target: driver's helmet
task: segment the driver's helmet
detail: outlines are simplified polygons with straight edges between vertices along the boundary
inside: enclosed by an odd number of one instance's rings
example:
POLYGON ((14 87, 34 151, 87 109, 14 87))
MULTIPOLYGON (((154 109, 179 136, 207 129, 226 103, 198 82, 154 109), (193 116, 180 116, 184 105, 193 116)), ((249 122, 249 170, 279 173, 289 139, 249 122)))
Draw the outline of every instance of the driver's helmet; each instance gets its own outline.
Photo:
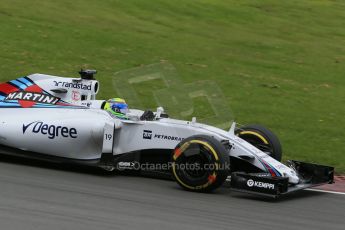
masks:
POLYGON ((126 115, 128 112, 128 106, 125 101, 124 99, 118 98, 114 98, 107 100, 104 106, 104 110, 111 112, 112 114, 121 119, 128 119, 126 115))

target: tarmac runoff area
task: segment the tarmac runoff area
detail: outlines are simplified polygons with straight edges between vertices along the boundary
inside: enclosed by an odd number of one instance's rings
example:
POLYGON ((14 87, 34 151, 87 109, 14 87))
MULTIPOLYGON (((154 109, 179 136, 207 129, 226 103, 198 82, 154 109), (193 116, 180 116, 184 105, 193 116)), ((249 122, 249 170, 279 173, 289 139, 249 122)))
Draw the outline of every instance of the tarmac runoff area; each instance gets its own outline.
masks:
MULTIPOLYGON (((232 192, 227 188, 220 188, 211 194, 193 193, 182 190, 175 182, 141 177, 106 174, 101 170, 84 167, 64 166, 48 163, 16 159, 0 156, 0 230, 23 229, 27 230, 66 229, 98 230, 105 229, 198 229, 237 229, 254 230, 263 229, 267 230, 288 229, 296 230, 301 229, 318 229, 343 230, 345 225, 345 196, 341 194, 336 194, 307 190, 302 191, 274 200, 251 195, 232 192)), ((344 188, 344 181, 340 181, 338 187, 344 188)), ((323 186, 315 189, 327 189, 323 186)))
POLYGON ((335 183, 333 184, 328 184, 316 187, 312 189, 310 189, 308 190, 323 192, 327 193, 340 194, 345 195, 345 176, 335 176, 334 179, 335 183))

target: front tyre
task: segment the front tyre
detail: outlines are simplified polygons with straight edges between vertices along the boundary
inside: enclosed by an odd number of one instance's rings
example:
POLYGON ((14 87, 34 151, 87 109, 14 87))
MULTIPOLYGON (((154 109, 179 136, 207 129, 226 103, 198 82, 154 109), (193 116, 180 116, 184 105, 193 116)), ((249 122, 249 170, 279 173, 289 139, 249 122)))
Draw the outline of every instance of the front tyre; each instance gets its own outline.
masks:
POLYGON ((204 135, 196 135, 185 139, 178 144, 173 153, 172 160, 172 174, 177 183, 186 190, 200 192, 209 192, 221 186, 229 174, 230 169, 230 158, 228 152, 225 148, 219 141, 212 137, 204 135))
POLYGON ((271 131, 263 126, 259 125, 249 125, 238 128, 234 133, 242 139, 243 139, 262 151, 266 153, 270 156, 278 161, 281 161, 282 157, 282 150, 280 142, 277 136, 271 131))

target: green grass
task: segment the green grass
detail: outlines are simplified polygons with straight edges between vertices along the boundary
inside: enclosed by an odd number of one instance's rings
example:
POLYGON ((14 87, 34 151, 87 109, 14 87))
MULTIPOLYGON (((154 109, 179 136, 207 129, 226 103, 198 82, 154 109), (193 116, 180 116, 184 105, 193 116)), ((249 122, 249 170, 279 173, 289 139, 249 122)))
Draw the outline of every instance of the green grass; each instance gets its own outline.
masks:
MULTIPOLYGON (((29 0, 0 0, 0 80, 4 81, 36 72, 66 76, 75 76, 75 72, 81 67, 96 68, 99 72, 98 79, 103 83, 99 97, 106 98, 115 96, 110 83, 114 72, 138 66, 167 60, 176 67, 183 83, 187 84, 199 80, 213 80, 220 86, 226 97, 226 103, 236 114, 237 121, 241 123, 262 123, 276 132, 280 138, 284 149, 284 158, 302 160, 334 165, 338 172, 345 173, 345 117, 345 2, 340 0, 294 0, 286 1, 264 0, 233 1, 209 0, 172 1, 160 0, 101 0, 47 1, 29 0)), ((149 107, 155 106, 145 84, 137 84, 136 88, 145 99, 145 105, 149 107)), ((204 100, 195 99, 196 111, 202 113, 207 111, 207 105, 202 104, 204 100)), ((158 81, 153 84, 159 87, 162 83, 158 81)))

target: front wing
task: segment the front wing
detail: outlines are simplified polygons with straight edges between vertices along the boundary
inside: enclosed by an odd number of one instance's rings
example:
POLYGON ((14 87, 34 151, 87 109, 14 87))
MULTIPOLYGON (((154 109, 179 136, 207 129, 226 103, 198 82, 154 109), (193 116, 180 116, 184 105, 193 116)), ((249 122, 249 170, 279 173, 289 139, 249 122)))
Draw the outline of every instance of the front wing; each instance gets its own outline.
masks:
POLYGON ((271 197, 276 198, 282 195, 288 194, 299 190, 324 184, 329 184, 334 183, 334 168, 332 167, 296 161, 289 161, 289 163, 296 171, 300 179, 300 183, 295 185, 289 183, 287 177, 273 177, 264 173, 253 173, 233 172, 231 175, 231 190, 236 191, 249 193, 267 196, 271 197))

